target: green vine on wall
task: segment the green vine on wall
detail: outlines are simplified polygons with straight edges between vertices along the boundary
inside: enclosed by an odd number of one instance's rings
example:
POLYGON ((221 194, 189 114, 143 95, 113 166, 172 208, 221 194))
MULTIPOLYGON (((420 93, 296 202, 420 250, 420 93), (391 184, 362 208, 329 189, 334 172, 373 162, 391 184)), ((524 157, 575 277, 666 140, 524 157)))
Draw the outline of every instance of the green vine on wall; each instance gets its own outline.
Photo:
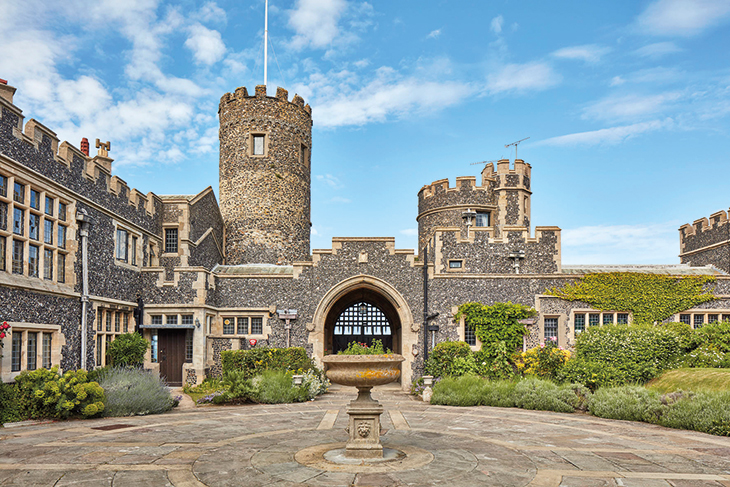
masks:
POLYGON ((458 322, 463 315, 466 325, 474 329, 477 337, 482 343, 482 349, 489 358, 495 358, 498 354, 498 348, 502 341, 510 353, 522 346, 522 337, 528 333, 526 327, 519 320, 535 316, 536 312, 533 308, 519 304, 508 303, 498 303, 488 306, 473 302, 460 305, 454 318, 458 322))
POLYGON ((649 324, 661 321, 678 312, 689 309, 702 303, 716 299, 713 293, 714 288, 709 288, 708 284, 716 282, 713 276, 693 276, 679 277, 653 274, 622 272, 588 274, 582 278, 559 289, 554 287, 545 293, 568 301, 584 301, 599 310, 612 311, 632 311, 634 324, 649 324))

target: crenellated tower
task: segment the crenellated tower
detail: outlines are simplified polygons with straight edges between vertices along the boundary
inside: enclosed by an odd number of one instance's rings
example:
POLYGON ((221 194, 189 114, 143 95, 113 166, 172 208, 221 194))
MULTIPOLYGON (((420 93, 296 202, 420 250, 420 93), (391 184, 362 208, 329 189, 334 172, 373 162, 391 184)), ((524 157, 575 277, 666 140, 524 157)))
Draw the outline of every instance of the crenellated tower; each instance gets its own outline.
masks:
POLYGON ((256 86, 254 97, 249 95, 245 87, 240 87, 233 93, 226 93, 221 99, 219 107, 220 132, 219 198, 226 231, 226 263, 230 265, 249 263, 288 264, 309 259, 310 251, 311 189, 311 109, 298 94, 289 102, 287 90, 278 87, 275 98, 267 96, 266 86, 256 86))
POLYGON ((530 208, 531 192, 530 188, 531 166, 520 159, 515 159, 512 169, 508 158, 497 161, 497 171, 495 172, 492 164, 488 164, 481 173, 483 181, 494 182, 494 190, 498 208, 494 219, 495 235, 499 237, 505 227, 525 227, 529 234, 530 226, 530 208))

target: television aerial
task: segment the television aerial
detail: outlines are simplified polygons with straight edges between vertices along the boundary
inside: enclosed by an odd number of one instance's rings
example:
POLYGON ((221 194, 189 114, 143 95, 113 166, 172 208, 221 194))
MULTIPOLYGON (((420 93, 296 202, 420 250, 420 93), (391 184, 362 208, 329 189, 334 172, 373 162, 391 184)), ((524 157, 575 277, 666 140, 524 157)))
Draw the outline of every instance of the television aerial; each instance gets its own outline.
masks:
POLYGON ((515 148, 515 159, 517 159, 517 148, 520 143, 524 141, 529 139, 531 137, 526 137, 528 138, 525 138, 509 144, 507 144, 503 147, 508 148, 511 146, 514 146, 515 148))

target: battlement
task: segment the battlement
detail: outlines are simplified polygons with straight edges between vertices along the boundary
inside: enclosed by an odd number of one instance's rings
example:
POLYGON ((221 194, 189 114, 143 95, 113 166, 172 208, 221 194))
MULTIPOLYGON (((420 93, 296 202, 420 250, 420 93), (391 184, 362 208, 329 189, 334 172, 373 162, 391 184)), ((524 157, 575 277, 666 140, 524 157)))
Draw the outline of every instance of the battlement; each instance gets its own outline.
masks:
POLYGON ((483 191, 487 191, 490 187, 486 185, 481 186, 476 184, 476 177, 472 176, 462 176, 456 178, 455 186, 451 187, 448 178, 435 181, 428 185, 424 185, 421 189, 418 194, 419 199, 423 199, 430 198, 436 195, 456 192, 464 190, 483 191))
POLYGON ((12 129, 12 135, 30 146, 47 160, 51 160, 64 166, 65 170, 71 171, 74 159, 81 160, 83 165, 81 172, 82 178, 94 182, 103 177, 108 193, 128 200, 128 204, 137 208, 143 206, 149 215, 155 215, 155 201, 157 197, 151 192, 144 195, 135 189, 130 189, 125 182, 116 176, 112 175, 112 164, 113 160, 106 155, 107 148, 102 147, 97 155, 90 157, 79 148, 66 141, 61 142, 56 133, 37 120, 32 118, 23 124, 24 118, 22 110, 13 104, 13 97, 17 88, 8 85, 0 84, 0 118, 2 118, 2 110, 7 110, 17 117, 17 123, 12 129))
POLYGON ((680 241, 684 241, 685 237, 698 236, 708 231, 713 231, 717 229, 728 225, 728 216, 730 212, 725 212, 723 209, 710 215, 709 219, 705 217, 696 220, 691 224, 684 224, 679 228, 680 236, 680 241))
POLYGON ((267 89, 266 85, 256 85, 254 95, 249 95, 246 87, 239 87, 232 93, 225 93, 220 100, 219 110, 229 104, 238 102, 239 103, 260 99, 279 100, 297 106, 305 112, 311 117, 312 111, 310 105, 306 104, 302 97, 296 94, 290 102, 288 99, 288 90, 277 86, 276 95, 272 97, 267 95, 267 89))

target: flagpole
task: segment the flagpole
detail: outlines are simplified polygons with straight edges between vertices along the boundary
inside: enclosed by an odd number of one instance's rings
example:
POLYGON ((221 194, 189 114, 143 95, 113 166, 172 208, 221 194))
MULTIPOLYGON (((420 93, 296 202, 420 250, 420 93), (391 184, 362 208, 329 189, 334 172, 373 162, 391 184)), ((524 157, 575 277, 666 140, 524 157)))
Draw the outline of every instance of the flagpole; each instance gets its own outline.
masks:
POLYGON ((268 55, 267 51, 268 45, 268 0, 265 0, 265 21, 264 44, 264 85, 267 86, 267 65, 268 55))

